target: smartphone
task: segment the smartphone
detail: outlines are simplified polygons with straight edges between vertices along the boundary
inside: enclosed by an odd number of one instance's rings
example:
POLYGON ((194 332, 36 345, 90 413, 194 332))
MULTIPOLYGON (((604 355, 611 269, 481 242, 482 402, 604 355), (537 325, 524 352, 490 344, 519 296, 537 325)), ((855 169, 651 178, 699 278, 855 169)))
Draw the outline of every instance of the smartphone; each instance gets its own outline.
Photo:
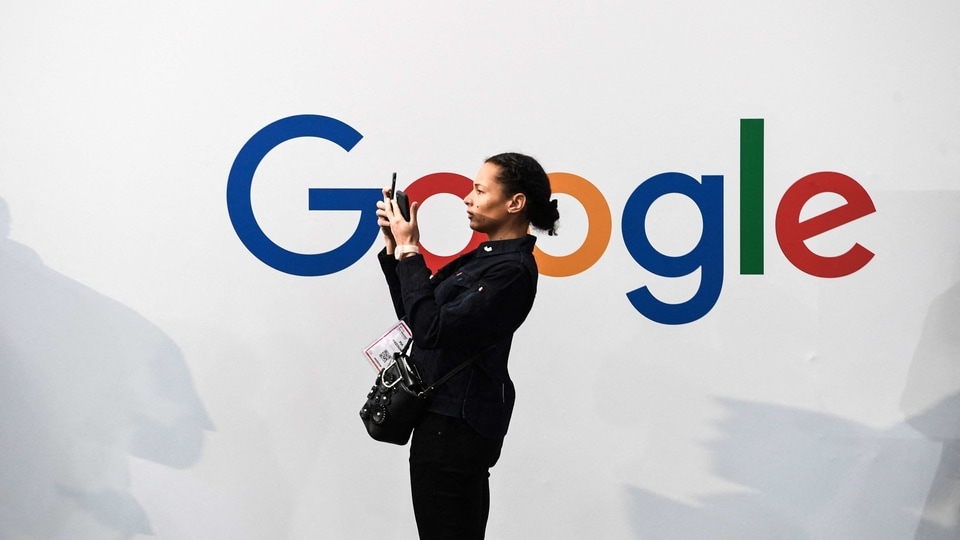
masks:
POLYGON ((402 191, 398 191, 396 198, 397 205, 400 212, 405 221, 410 221, 410 214, 409 199, 407 195, 402 191))
POLYGON ((402 191, 396 191, 396 172, 393 173, 391 188, 391 193, 396 202, 401 215, 406 221, 410 221, 409 197, 402 191))

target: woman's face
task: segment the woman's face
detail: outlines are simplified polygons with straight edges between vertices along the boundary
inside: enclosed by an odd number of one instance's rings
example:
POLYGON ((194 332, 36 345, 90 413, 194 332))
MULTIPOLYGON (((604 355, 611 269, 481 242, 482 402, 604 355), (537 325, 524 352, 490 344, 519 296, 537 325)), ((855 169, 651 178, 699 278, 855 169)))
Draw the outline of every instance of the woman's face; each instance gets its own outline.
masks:
POLYGON ((471 229, 489 235, 496 232, 512 218, 510 210, 511 198, 504 193, 500 182, 495 179, 500 167, 492 163, 484 163, 477 175, 474 184, 474 188, 464 199, 467 209, 471 229))

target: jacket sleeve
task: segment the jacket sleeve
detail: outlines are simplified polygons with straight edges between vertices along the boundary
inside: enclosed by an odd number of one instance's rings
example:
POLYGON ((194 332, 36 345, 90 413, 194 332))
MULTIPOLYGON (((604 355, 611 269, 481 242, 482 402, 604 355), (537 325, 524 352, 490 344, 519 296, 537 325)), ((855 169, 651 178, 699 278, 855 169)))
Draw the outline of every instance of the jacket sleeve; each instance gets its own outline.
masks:
POLYGON ((392 302, 398 319, 404 319, 405 313, 402 302, 400 281, 396 271, 398 263, 394 256, 386 254, 385 247, 378 255, 378 259, 383 273, 386 279, 392 302))
POLYGON ((454 287, 462 287, 449 302, 439 305, 435 299, 429 271, 420 256, 406 258, 396 266, 396 272, 402 287, 402 306, 419 347, 426 349, 442 347, 462 347, 486 343, 493 339, 512 334, 521 324, 531 309, 535 294, 535 283, 522 264, 514 260, 496 264, 486 269, 482 275, 473 275, 468 272, 459 272, 446 279, 455 280, 454 287))

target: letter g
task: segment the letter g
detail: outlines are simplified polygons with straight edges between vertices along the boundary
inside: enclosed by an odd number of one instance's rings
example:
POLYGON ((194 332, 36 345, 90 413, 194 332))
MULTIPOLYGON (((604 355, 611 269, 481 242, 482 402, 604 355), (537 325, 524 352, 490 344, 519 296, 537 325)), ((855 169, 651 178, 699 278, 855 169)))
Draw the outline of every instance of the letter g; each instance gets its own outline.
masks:
POLYGON ((257 222, 252 209, 251 190, 254 173, 266 154, 283 142, 299 137, 316 137, 333 142, 348 152, 359 142, 362 136, 350 126, 333 118, 316 115, 297 115, 275 121, 254 134, 241 149, 232 166, 227 182, 227 205, 230 218, 237 235, 250 252, 267 265, 285 273, 302 276, 319 276, 339 272, 357 261, 371 246, 377 235, 376 203, 382 196, 380 189, 362 188, 309 189, 309 210, 351 210, 360 212, 359 222, 352 236, 342 245, 328 252, 315 254, 302 254, 289 251, 279 246, 267 236, 257 222))

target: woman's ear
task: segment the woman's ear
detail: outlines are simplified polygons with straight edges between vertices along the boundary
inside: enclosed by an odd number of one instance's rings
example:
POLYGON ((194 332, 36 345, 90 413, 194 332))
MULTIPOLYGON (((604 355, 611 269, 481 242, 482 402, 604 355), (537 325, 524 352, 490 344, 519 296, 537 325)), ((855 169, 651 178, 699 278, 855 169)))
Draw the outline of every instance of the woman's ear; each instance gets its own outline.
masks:
POLYGON ((520 193, 512 195, 508 203, 508 207, 507 208, 509 213, 518 213, 522 211, 525 207, 526 201, 526 197, 524 193, 520 193))

